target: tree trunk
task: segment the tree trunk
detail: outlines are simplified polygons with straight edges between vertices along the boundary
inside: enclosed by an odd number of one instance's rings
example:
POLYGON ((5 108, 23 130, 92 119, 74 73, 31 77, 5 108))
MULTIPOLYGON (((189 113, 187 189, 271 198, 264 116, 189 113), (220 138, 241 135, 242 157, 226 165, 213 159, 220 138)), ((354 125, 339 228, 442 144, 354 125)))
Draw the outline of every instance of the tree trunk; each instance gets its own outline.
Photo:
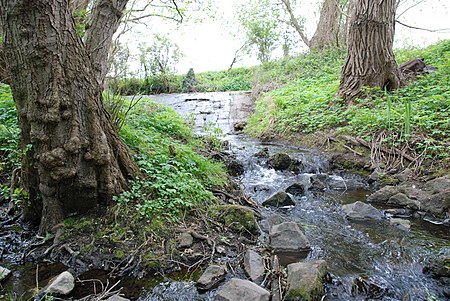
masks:
POLYGON ((337 47, 341 44, 340 37, 340 17, 341 15, 339 5, 339 1, 335 0, 325 0, 321 10, 319 22, 315 33, 310 42, 310 50, 321 50, 329 48, 337 47))
POLYGON ((99 1, 94 6, 92 18, 96 18, 95 14, 102 15, 98 22, 104 22, 103 27, 98 23, 90 30, 101 31, 91 33, 90 44, 85 45, 77 34, 69 6, 68 0, 0 0, 0 10, 3 26, 5 54, 22 135, 21 140, 22 149, 27 150, 22 163, 22 177, 30 198, 30 206, 26 206, 25 217, 34 221, 40 221, 40 233, 48 232, 68 214, 81 213, 97 206, 109 204, 113 195, 119 193, 125 188, 127 179, 137 172, 126 147, 112 127, 102 103, 102 85, 106 72, 102 66, 106 61, 108 49, 96 49, 109 45, 126 1, 115 0, 99 1))
POLYGON ((394 25, 396 0, 385 0, 381 1, 363 0, 356 0, 354 4, 354 9, 351 18, 347 44, 348 46, 346 61, 342 70, 341 79, 338 95, 348 102, 350 102, 361 95, 361 89, 363 86, 384 88, 391 90, 399 87, 401 83, 401 77, 394 57, 393 50, 394 25))

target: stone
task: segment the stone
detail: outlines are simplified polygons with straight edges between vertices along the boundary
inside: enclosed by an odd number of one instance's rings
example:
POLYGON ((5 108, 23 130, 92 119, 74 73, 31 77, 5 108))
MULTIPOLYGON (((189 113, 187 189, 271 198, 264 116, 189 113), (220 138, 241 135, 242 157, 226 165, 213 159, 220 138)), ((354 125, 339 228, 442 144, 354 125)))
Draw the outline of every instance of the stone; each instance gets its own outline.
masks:
POLYGON ((446 190, 450 190, 450 176, 446 176, 434 179, 425 183, 424 188, 424 190, 432 194, 436 194, 446 190))
POLYGON ((223 301, 269 301, 270 297, 269 292, 261 287, 250 281, 236 278, 233 278, 225 284, 218 292, 214 300, 223 301))
POLYGON ((270 244, 273 249, 275 253, 287 253, 291 254, 296 253, 300 255, 307 255, 311 249, 309 241, 301 230, 297 223, 293 222, 285 222, 280 224, 272 226, 269 232, 270 244))
POLYGON ((225 278, 226 273, 227 273, 226 269, 222 266, 216 265, 210 265, 204 272, 201 276, 196 283, 196 286, 199 290, 204 291, 212 289, 218 286, 220 282, 222 282, 225 278))
POLYGON ((421 200, 421 209, 434 215, 444 218, 450 213, 450 189, 437 193, 430 196, 421 200))
POLYGON ((352 285, 352 295, 359 296, 365 296, 364 300, 382 299, 383 296, 388 292, 388 288, 369 280, 362 277, 359 277, 354 279, 354 281, 352 285))
POLYGON ((178 240, 179 244, 178 245, 179 248, 188 248, 192 246, 194 241, 192 236, 190 233, 186 232, 179 234, 178 240))
POLYGON ((240 162, 234 159, 229 158, 229 159, 224 162, 225 165, 229 174, 232 176, 238 176, 244 174, 245 170, 243 164, 240 162))
POLYGON ((414 210, 419 210, 421 206, 420 202, 416 200, 413 200, 409 198, 404 194, 403 193, 399 193, 390 197, 387 203, 389 205, 402 208, 408 208, 414 210))
POLYGON ((211 206, 209 210, 210 210, 212 216, 216 218, 223 223, 228 227, 233 230, 241 232, 242 231, 247 231, 253 233, 257 233, 259 229, 257 223, 255 213, 252 209, 244 206, 238 205, 233 205, 223 205, 211 206))
POLYGON ((346 218, 350 220, 361 221, 377 220, 381 220, 384 216, 382 212, 371 205, 358 201, 357 202, 350 204, 343 205, 342 208, 345 214, 346 218))
POLYGON ((295 203, 290 196, 286 193, 282 191, 279 191, 271 196, 261 204, 264 206, 272 206, 276 207, 291 206, 295 205, 295 203))
POLYGON ((268 217, 260 221, 260 226, 262 231, 268 233, 271 227, 278 224, 282 223, 283 221, 281 216, 277 214, 273 214, 268 217))
POLYGON ((244 269, 246 273, 249 277, 254 283, 259 284, 264 280, 265 269, 263 257, 253 250, 247 250, 247 251, 244 255, 244 269))
POLYGON ((307 189, 314 191, 324 191, 327 187, 325 183, 326 179, 327 181, 327 176, 324 174, 319 174, 317 175, 313 175, 310 179, 311 186, 307 189))
POLYGON ((269 166, 275 169, 275 170, 299 172, 302 167, 303 164, 298 160, 294 158, 291 158, 288 154, 284 153, 279 153, 270 157, 268 161, 269 166))
POLYGON ((243 121, 239 122, 235 122, 233 125, 234 132, 235 131, 243 131, 245 127, 247 124, 247 122, 243 121))
POLYGON ((410 168, 407 168, 393 177, 397 178, 400 182, 405 182, 409 180, 413 177, 414 173, 410 168))
POLYGON ((371 195, 367 198, 367 201, 371 203, 385 203, 393 196, 399 193, 400 191, 401 190, 397 187, 393 186, 386 186, 371 195))
POLYGON ((304 194, 305 190, 305 188, 303 184, 299 183, 295 183, 291 185, 286 189, 286 193, 289 193, 295 196, 301 196, 304 194))
POLYGON ((439 258, 434 260, 423 269, 423 273, 428 274, 430 274, 434 279, 449 278, 450 276, 450 256, 445 256, 447 257, 441 257, 439 258))
POLYGON ((414 211, 410 209, 400 208, 395 208, 391 209, 388 209, 384 210, 385 214, 386 214, 393 217, 409 217, 413 216, 414 212, 414 211))
POLYGON ((268 147, 265 147, 261 149, 258 153, 254 154, 255 157, 262 158, 269 158, 269 151, 268 147))
POLYGON ((117 295, 114 295, 108 298, 107 301, 130 301, 129 299, 122 297, 116 294, 117 295))
POLYGON ((391 218, 390 220, 390 224, 400 229, 405 231, 409 231, 411 227, 411 223, 410 221, 406 219, 396 218, 391 218))
POLYGON ((11 271, 8 269, 0 266, 0 282, 4 281, 5 280, 11 275, 11 271))
POLYGON ((44 289, 43 292, 48 294, 67 295, 74 289, 75 285, 75 280, 73 276, 70 272, 66 271, 51 279, 48 284, 44 289))
POLYGON ((324 294, 324 288, 323 284, 327 268, 327 263, 323 260, 317 260, 315 261, 294 263, 287 265, 288 271, 288 287, 285 300, 321 300, 324 294))

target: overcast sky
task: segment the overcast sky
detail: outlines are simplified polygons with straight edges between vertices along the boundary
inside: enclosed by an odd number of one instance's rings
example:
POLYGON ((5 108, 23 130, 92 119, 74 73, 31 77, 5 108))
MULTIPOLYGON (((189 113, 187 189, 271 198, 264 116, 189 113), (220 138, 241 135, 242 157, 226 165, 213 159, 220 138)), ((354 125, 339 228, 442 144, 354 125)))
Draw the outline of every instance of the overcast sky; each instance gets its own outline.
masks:
MULTIPOLYGON (((234 6, 247 1, 241 0, 215 0, 215 5, 221 9, 214 18, 203 18, 203 22, 189 22, 183 25, 177 30, 173 30, 174 26, 149 20, 157 26, 151 26, 165 33, 170 33, 170 38, 178 44, 184 56, 177 66, 178 72, 184 74, 190 68, 194 68, 195 72, 214 70, 226 70, 230 66, 236 50, 242 45, 244 37, 243 31, 238 29, 234 15, 234 6)), ((447 0, 428 0, 423 3, 410 9, 400 17, 401 21, 412 26, 430 29, 437 29, 448 28, 445 32, 436 33, 420 30, 414 30, 396 24, 396 38, 395 47, 412 46, 418 46, 422 47, 443 39, 450 39, 450 23, 449 19, 450 5, 447 0)), ((309 38, 313 35, 318 18, 318 14, 316 6, 317 0, 302 0, 302 6, 308 8, 306 23, 306 28, 309 38)), ((156 30, 141 27, 135 29, 133 34, 127 37, 125 41, 136 52, 137 41, 146 41, 151 42, 152 33, 156 30)), ((259 64, 255 57, 246 57, 238 62, 235 66, 249 66, 259 64)), ((403 12, 409 6, 400 7, 399 12, 403 12)))

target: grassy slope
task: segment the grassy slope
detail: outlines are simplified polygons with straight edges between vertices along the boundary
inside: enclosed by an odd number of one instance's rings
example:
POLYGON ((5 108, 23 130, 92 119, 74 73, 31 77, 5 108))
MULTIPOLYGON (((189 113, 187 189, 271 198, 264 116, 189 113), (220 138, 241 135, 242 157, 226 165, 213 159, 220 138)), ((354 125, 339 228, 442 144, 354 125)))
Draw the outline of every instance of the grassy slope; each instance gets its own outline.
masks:
POLYGON ((398 51, 396 55, 399 64, 414 57, 424 58, 427 64, 434 66, 439 70, 422 78, 408 86, 389 93, 382 91, 370 91, 368 98, 358 100, 354 106, 348 107, 340 102, 335 96, 339 84, 340 70, 345 58, 345 52, 337 50, 318 54, 310 54, 261 66, 255 72, 258 84, 255 88, 256 91, 271 91, 259 94, 256 104, 256 112, 250 119, 246 129, 247 133, 255 137, 304 142, 309 133, 313 133, 315 142, 325 143, 326 136, 322 133, 344 134, 362 137, 368 141, 379 139, 384 145, 402 149, 408 147, 408 153, 447 168, 449 160, 450 134, 450 41, 444 41, 424 49, 409 49, 398 51), (411 126, 411 136, 405 137, 405 103, 411 103, 412 110, 408 119, 411 126), (323 138, 317 142, 318 133, 323 138))

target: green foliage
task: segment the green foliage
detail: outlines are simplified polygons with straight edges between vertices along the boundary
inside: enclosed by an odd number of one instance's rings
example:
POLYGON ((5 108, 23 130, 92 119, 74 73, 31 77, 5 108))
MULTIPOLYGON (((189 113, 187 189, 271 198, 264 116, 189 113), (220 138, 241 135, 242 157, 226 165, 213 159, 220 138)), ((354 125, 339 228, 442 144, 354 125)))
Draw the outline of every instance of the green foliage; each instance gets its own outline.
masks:
MULTIPOLYGON (((109 79, 108 86, 114 94, 127 95, 147 95, 165 93, 183 93, 188 91, 183 83, 185 76, 168 74, 162 74, 154 76, 149 76, 143 79, 133 78, 123 78, 125 79, 115 78, 109 79)), ((253 68, 237 68, 227 71, 214 71, 195 74, 196 79, 195 92, 201 92, 236 91, 248 90, 252 89, 252 84, 253 68)))
POLYGON ((144 177, 131 181, 129 190, 116 197, 117 202, 122 205, 135 206, 141 217, 154 219, 165 218, 175 221, 182 213, 196 205, 213 201, 213 195, 207 189, 215 186, 219 186, 225 183, 226 176, 222 165, 210 161, 196 153, 195 149, 201 148, 202 144, 199 140, 195 139, 191 130, 183 119, 171 109, 146 99, 135 108, 121 130, 121 134, 129 146, 136 151, 135 159, 144 177))
POLYGON ((194 92, 196 89, 197 82, 193 68, 190 68, 188 72, 181 82, 181 90, 184 92, 194 92))
POLYGON ((328 52, 307 54, 300 57, 263 64, 255 72, 256 84, 253 92, 260 95, 256 105, 256 112, 250 119, 246 129, 251 135, 261 137, 290 137, 300 132, 306 133, 333 128, 341 132, 360 136, 369 140, 378 133, 385 131, 391 133, 392 141, 398 144, 407 143, 418 154, 422 153, 426 159, 448 160, 449 156, 448 148, 450 141, 450 41, 446 40, 424 49, 409 49, 398 51, 396 55, 400 63, 415 57, 424 58, 426 63, 437 68, 436 72, 431 72, 406 86, 388 93, 377 89, 366 89, 366 98, 356 100, 353 106, 348 106, 335 97, 339 83, 340 69, 344 61, 344 51, 334 50, 328 52))

